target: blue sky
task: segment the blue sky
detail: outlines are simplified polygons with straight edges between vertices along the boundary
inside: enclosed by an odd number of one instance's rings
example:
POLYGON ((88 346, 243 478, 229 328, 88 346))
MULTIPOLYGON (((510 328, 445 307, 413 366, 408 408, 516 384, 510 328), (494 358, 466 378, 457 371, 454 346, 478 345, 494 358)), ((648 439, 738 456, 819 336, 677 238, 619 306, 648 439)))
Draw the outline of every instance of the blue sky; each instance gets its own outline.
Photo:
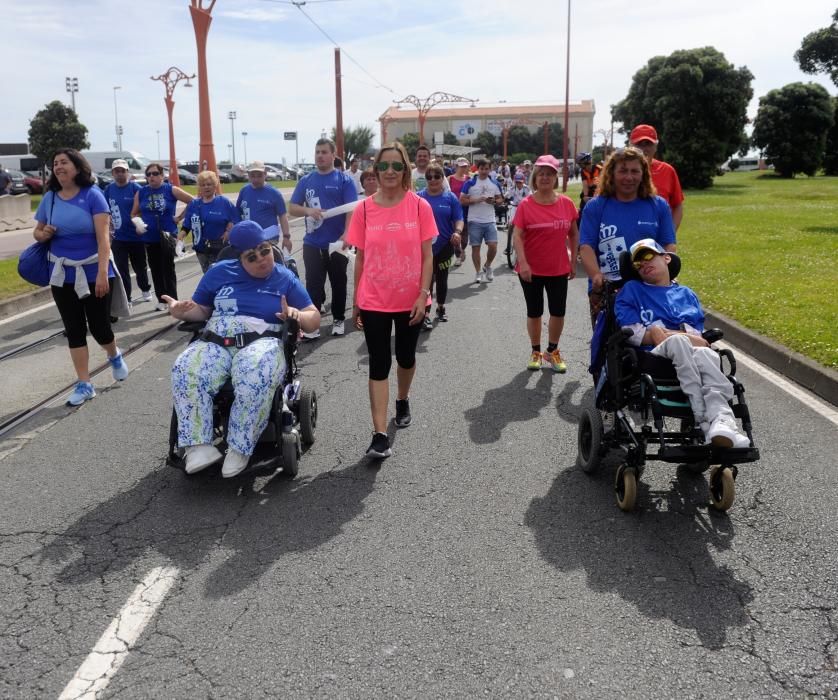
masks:
MULTIPOLYGON (((374 77, 367 75, 344 54, 342 62, 344 125, 365 124, 378 133, 377 117, 397 98, 412 93, 424 97, 437 89, 479 99, 482 104, 564 102, 566 3, 562 0, 482 0, 478 3, 396 0, 345 0, 306 4, 304 10, 374 77)), ((191 74, 196 70, 196 49, 187 0, 136 0, 132 3, 103 0, 0 0, 5 63, 0 82, 0 142, 25 141, 30 118, 53 98, 70 102, 64 87, 64 76, 78 76, 77 110, 95 150, 111 149, 114 138, 114 86, 121 86, 117 98, 124 147, 156 159, 158 129, 163 159, 167 157, 167 128, 163 86, 148 79, 174 65, 191 74)), ((597 109, 595 129, 609 126, 609 106, 625 96, 633 74, 653 56, 706 45, 717 47, 736 66, 747 65, 755 76, 751 117, 756 113, 757 98, 772 89, 797 80, 821 82, 834 95, 837 89, 823 76, 805 76, 792 58, 804 34, 829 24, 836 0, 703 0, 586 0, 573 0, 570 100, 594 99, 597 109)), ((244 160, 242 131, 247 131, 247 158, 295 161, 294 143, 282 141, 282 131, 299 131, 300 158, 311 161, 315 139, 334 125, 334 47, 294 6, 266 0, 217 0, 207 46, 214 142, 219 159, 227 157, 231 134, 228 112, 235 109, 236 157, 244 160)), ((175 95, 175 129, 178 158, 195 159, 198 152, 197 90, 179 85, 175 95)))

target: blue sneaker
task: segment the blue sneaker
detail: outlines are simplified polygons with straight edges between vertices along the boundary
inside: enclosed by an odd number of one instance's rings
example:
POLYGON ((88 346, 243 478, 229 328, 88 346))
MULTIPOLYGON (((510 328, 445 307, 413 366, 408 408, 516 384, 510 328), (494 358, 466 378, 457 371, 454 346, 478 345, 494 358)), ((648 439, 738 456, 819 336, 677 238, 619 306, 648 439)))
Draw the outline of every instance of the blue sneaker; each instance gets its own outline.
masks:
POLYGON ((93 383, 78 381, 72 393, 69 397, 66 403, 69 406, 78 406, 95 397, 96 393, 92 384, 93 383))
POLYGON ((108 360, 112 367, 112 373, 115 380, 122 381, 127 378, 129 371, 121 353, 117 348, 117 354, 113 357, 109 357, 108 360))

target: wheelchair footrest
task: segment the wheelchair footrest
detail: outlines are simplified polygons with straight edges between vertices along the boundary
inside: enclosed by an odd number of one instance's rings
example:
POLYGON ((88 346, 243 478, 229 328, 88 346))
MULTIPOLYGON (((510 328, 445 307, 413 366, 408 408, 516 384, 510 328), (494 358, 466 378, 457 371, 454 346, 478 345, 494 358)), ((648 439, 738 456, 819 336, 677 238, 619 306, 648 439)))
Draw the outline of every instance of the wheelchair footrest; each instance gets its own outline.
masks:
POLYGON ((759 461, 760 455, 758 448, 754 447, 748 447, 744 448, 712 448, 711 464, 716 464, 731 465, 759 461))
POLYGON ((680 463, 694 463, 710 460, 712 452, 709 445, 678 445, 676 446, 665 446, 654 458, 670 463, 682 464, 680 463))

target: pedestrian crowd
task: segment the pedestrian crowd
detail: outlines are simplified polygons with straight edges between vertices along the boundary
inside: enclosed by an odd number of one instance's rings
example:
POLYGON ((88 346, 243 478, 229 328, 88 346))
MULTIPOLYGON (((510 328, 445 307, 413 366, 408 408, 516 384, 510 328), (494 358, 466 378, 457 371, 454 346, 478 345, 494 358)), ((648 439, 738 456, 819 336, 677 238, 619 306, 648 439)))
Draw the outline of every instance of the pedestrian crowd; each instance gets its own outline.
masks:
MULTIPOLYGON (((569 281, 574 278, 578 259, 586 273, 592 326, 597 320, 607 288, 620 285, 620 254, 630 250, 645 283, 664 288, 675 285, 654 262, 676 252, 676 233, 683 216, 683 196, 675 169, 655 157, 659 137, 651 125, 638 125, 630 132, 630 145, 612 152, 604 163, 594 164, 590 154, 579 153, 572 170, 583 182, 579 206, 557 191, 562 163, 549 154, 517 165, 483 159, 438 162, 425 145, 417 147, 412 163, 402 143, 384 143, 367 169, 354 157, 345 171, 332 141, 321 137, 315 145, 315 169, 298 180, 287 206, 281 193, 267 183, 265 163, 253 162, 235 204, 220 194, 215 172, 199 172, 197 198, 165 181, 161 163, 146 166, 147 185, 130 182, 127 162, 113 161, 114 182, 102 191, 92 184, 90 165, 73 149, 58 149, 47 189, 36 215, 35 239, 50 244, 50 287, 65 328, 78 382, 67 403, 78 405, 96 396, 88 369, 87 329, 105 352, 117 381, 129 374, 110 324, 137 303, 156 299, 156 308, 180 319, 207 322, 204 340, 192 344, 176 361, 172 381, 179 423, 178 442, 186 450, 188 471, 196 471, 224 459, 223 476, 232 476, 244 469, 265 422, 282 369, 279 324, 290 317, 299 322, 303 339, 319 339, 329 283, 332 336, 344 336, 348 319, 364 334, 369 360, 368 387, 373 433, 367 455, 380 459, 392 454, 386 430, 393 353, 396 360, 395 426, 401 428, 411 425, 410 392, 416 369, 416 349, 420 332, 448 322, 448 271, 464 263, 470 245, 475 286, 493 282, 500 220, 511 231, 506 253, 513 259, 526 306, 527 370, 568 371, 560 350, 569 281), (231 376, 237 392, 225 458, 212 444, 212 397, 231 376), (175 261, 188 235, 204 275, 191 299, 179 300, 175 261), (280 251, 292 251, 288 214, 304 219, 303 255, 304 285, 282 264, 280 251), (547 344, 541 347, 545 296, 547 301, 547 344), (230 348, 223 342, 232 337, 249 339, 230 348), (134 271, 139 294, 134 298, 130 267, 134 271), (353 294, 348 298, 350 270, 354 277, 353 294), (187 206, 176 215, 178 201, 187 206)), ((680 331, 654 332, 622 308, 638 342, 654 347, 680 331)), ((700 307, 692 294, 689 298, 696 326, 700 307)), ((678 357, 690 354, 679 344, 678 357)))

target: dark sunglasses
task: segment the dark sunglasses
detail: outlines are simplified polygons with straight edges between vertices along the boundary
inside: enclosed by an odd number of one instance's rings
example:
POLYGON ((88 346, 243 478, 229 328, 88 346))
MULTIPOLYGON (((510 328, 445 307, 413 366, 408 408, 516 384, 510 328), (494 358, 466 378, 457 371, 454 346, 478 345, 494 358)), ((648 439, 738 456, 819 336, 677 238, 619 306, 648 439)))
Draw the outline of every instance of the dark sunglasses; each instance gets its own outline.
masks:
POLYGON ((147 173, 146 171, 146 176, 159 176, 163 174, 159 171, 148 171, 147 173))
POLYGON ((245 261, 251 264, 257 262, 261 258, 272 254, 273 250, 272 246, 268 244, 259 247, 252 252, 248 253, 243 256, 245 261))
POLYGON ((404 171, 405 167, 404 163, 400 161, 394 161, 390 162, 386 161, 379 161, 376 165, 377 170, 382 173, 386 171, 391 168, 396 172, 400 172, 404 171))
POLYGON ((440 180, 444 177, 443 176, 439 174, 427 174, 427 172, 425 176, 426 180, 440 180))

